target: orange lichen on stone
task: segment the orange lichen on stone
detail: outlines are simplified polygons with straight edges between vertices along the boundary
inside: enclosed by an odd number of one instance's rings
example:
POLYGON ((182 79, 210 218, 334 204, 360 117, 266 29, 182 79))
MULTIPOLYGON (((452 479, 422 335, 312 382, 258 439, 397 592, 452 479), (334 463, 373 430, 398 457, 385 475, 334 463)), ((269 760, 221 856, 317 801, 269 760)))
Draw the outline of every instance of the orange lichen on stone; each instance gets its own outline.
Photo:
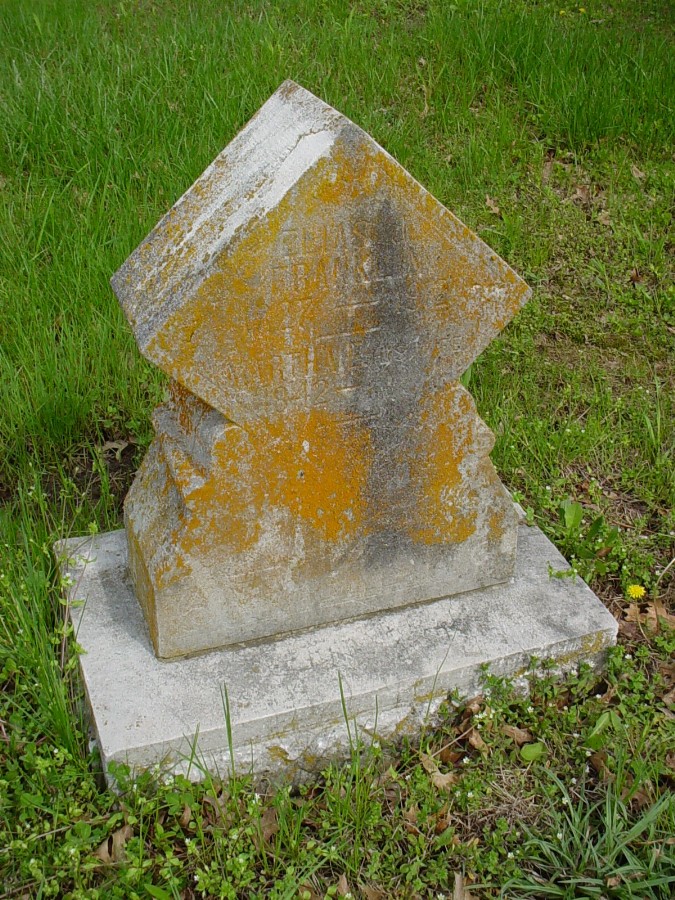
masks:
POLYGON ((270 473, 269 498, 273 506, 286 508, 294 519, 315 529, 322 541, 345 542, 363 532, 366 502, 365 491, 372 454, 369 432, 355 420, 349 421, 319 409, 272 423, 267 430, 268 442, 263 457, 264 470, 270 473))
POLYGON ((116 275, 114 283, 144 353, 174 379, 169 400, 155 415, 156 438, 126 502, 126 522, 133 550, 136 587, 147 615, 155 618, 153 641, 159 655, 176 655, 270 635, 483 586, 510 577, 515 556, 516 515, 488 457, 494 441, 458 377, 527 300, 527 287, 501 260, 359 128, 301 88, 286 83, 195 184, 116 275))

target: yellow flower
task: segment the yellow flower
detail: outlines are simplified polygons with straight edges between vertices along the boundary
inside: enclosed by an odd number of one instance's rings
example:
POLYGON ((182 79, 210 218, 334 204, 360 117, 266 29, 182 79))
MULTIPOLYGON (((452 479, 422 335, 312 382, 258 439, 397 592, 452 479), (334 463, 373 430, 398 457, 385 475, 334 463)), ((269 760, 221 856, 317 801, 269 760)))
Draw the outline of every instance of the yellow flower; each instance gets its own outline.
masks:
POLYGON ((627 593, 628 597, 632 600, 640 600, 644 597, 646 593, 645 589, 642 585, 634 584, 630 584, 627 589, 627 593))

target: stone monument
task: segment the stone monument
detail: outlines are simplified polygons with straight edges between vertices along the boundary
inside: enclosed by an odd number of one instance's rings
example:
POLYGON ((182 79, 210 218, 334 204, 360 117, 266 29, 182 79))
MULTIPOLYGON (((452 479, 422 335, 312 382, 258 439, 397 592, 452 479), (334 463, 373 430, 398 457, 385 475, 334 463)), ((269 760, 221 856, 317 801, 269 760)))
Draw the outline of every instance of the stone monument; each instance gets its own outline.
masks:
POLYGON ((212 759, 226 752, 217 693, 226 682, 243 753, 261 771, 276 762, 320 758, 317 747, 333 743, 340 724, 338 673, 345 679, 356 714, 371 715, 374 701, 383 700, 381 731, 417 722, 422 696, 439 700, 453 686, 467 687, 485 661, 515 672, 531 652, 572 662, 581 655, 596 659, 616 634, 612 619, 582 582, 550 582, 547 566, 558 554, 538 531, 525 529, 488 456, 494 440, 458 379, 525 303, 530 290, 512 270, 356 125, 301 87, 286 81, 121 266, 112 281, 142 353, 170 377, 169 399, 154 412, 155 436, 125 503, 125 530, 78 546, 67 542, 71 570, 93 582, 84 593, 98 597, 90 622, 97 635, 82 662, 101 743, 105 745, 93 687, 116 646, 133 672, 122 707, 128 745, 102 751, 143 765, 166 756, 175 764, 191 734, 201 734, 199 751, 212 759), (125 607, 126 636, 110 645, 110 613, 125 607), (130 575, 130 584, 113 590, 110 571, 130 575), (147 642, 138 604, 143 613, 154 656, 147 642), (300 673, 316 690, 297 684, 300 673))

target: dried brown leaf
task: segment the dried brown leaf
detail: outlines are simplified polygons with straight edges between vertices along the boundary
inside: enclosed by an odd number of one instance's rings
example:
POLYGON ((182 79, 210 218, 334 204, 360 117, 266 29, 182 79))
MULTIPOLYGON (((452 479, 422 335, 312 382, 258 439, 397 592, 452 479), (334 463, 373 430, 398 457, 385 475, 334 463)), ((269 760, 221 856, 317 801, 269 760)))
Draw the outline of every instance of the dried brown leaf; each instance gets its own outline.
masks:
POLYGON ((606 765, 607 755, 606 751, 596 751, 589 759, 589 763, 600 777, 603 782, 610 782, 614 777, 606 765))
POLYGON ((431 775, 430 777, 433 784, 438 790, 449 791, 451 787, 457 783, 459 779, 459 776, 453 773, 441 773, 440 771, 431 775))
POLYGON ((102 842, 94 853, 94 856, 98 858, 102 864, 109 865, 121 862, 124 858, 124 849, 126 844, 133 836, 133 831, 132 827, 128 825, 124 825, 111 834, 102 842))
POLYGON ((584 206, 590 205, 592 200, 590 188, 586 185, 577 185, 571 199, 574 202, 584 206))
POLYGON ((388 894, 383 890, 371 885, 359 885, 360 889, 366 900, 387 900, 388 894))
POLYGON ((533 742, 534 738, 530 731, 517 727, 518 726, 503 725, 502 730, 505 735, 513 739, 518 746, 528 743, 533 742))
POLYGON ((270 840, 279 830, 277 815, 277 810, 273 807, 267 807, 262 814, 260 821, 261 832, 264 841, 269 842, 270 840))
POLYGON ((419 810, 417 804, 413 804, 403 812, 403 817, 405 822, 412 825, 416 825, 418 820, 419 810))
POLYGON ((434 830, 435 834, 439 835, 446 831, 450 824, 450 820, 447 807, 445 805, 438 813, 436 817, 436 822, 434 826, 434 830))
POLYGON ((635 622, 640 625, 646 627, 652 631, 658 632, 661 626, 661 621, 665 622, 670 628, 675 628, 675 616, 670 614, 660 600, 655 600, 647 603, 639 604, 637 603, 631 604, 625 612, 625 619, 629 622, 635 622))
POLYGON ((491 212, 498 217, 502 219, 502 214, 500 209, 495 200, 488 195, 486 195, 486 205, 491 212))
POLYGON ((475 749, 480 751, 482 753, 487 752, 487 745, 476 728, 472 728, 467 736, 468 743, 475 749))
POLYGON ((671 662, 662 661, 657 664, 657 669, 660 675, 668 682, 675 681, 675 663, 671 662))
POLYGON ((600 223, 606 226, 611 226, 611 221, 609 213, 607 210, 603 210, 598 214, 597 218, 600 223))
POLYGON ((403 814, 404 826, 405 830, 409 833, 418 835, 421 833, 419 828, 417 826, 418 815, 419 811, 417 805, 413 804, 410 808, 406 809, 403 814))
POLYGON ((224 792, 220 792, 216 797, 208 794, 203 797, 203 804, 212 809, 212 813, 206 808, 207 818, 212 818, 214 823, 219 821, 227 823, 231 817, 228 807, 228 800, 227 796, 224 792))
POLYGON ((633 622, 625 620, 621 620, 619 623, 619 634, 628 640, 634 642, 639 640, 642 636, 640 630, 637 625, 633 622))
POLYGON ((338 896, 346 896, 351 894, 346 875, 343 872, 339 877, 337 885, 337 892, 338 896))
POLYGON ((671 615, 666 609, 662 601, 656 599, 653 604, 655 617, 656 615, 657 621, 662 620, 671 629, 675 628, 675 615, 671 615))
POLYGON ((631 172, 634 178, 641 180, 645 178, 646 176, 645 172, 644 172, 637 167, 637 165, 631 165, 631 172))
POLYGON ((653 802, 653 790, 650 782, 646 782, 644 788, 640 788, 630 797, 630 802, 633 807, 639 810, 644 810, 651 806, 653 802))
POLYGON ((424 753, 420 753, 420 758, 423 767, 428 774, 433 785, 439 790, 449 790, 460 778, 454 773, 441 773, 436 763, 433 758, 424 753))
POLYGON ((464 755, 459 751, 453 750, 448 747, 444 747, 438 754, 440 761, 447 765, 453 765, 459 762, 464 755))
POLYGON ((425 772, 428 772, 430 775, 434 772, 438 772, 438 767, 435 762, 433 758, 425 753, 420 753, 420 761, 425 772))
POLYGON ((129 441, 123 440, 117 440, 113 441, 106 441, 102 446, 97 449, 104 455, 110 451, 114 451, 116 457, 119 461, 121 458, 121 454, 129 445, 129 441))
POLYGON ((192 816, 192 812, 190 806, 186 804, 180 817, 179 822, 183 828, 187 827, 190 821, 192 816))
POLYGON ((464 715, 469 714, 474 715, 479 712, 480 712, 484 705, 484 699, 480 694, 466 701, 464 705, 464 715))

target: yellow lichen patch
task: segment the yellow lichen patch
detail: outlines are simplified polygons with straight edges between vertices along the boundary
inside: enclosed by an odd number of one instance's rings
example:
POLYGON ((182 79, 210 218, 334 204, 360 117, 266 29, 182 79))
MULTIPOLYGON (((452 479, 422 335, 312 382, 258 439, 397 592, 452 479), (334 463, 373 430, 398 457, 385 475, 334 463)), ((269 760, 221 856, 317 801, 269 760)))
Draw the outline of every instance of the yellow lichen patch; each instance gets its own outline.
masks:
POLYGON ((260 470, 255 447, 246 435, 236 426, 229 426, 214 448, 209 476, 202 486, 191 493, 189 506, 186 511, 180 543, 185 552, 207 553, 216 545, 227 547, 235 552, 242 552, 252 546, 259 536, 265 479, 264 472, 260 470))
MULTIPOLYGON (((308 570, 321 571, 321 561, 330 558, 322 542, 343 546, 364 530, 365 490, 372 454, 368 434, 356 420, 341 418, 322 410, 252 425, 247 432, 229 424, 211 449, 210 464, 203 477, 188 461, 175 438, 161 436, 162 455, 169 463, 171 485, 183 499, 178 520, 171 536, 173 564, 154 573, 164 588, 179 576, 190 558, 207 555, 218 549, 239 554, 252 548, 261 536, 267 521, 287 523, 285 539, 278 547, 278 563, 286 562, 298 527, 304 530, 303 543, 308 570)), ((174 391, 173 402, 179 409, 191 400, 174 391)), ((189 436, 193 424, 184 408, 177 420, 187 418, 189 436)))
POLYGON ((424 400, 420 421, 419 447, 424 449, 411 462, 411 478, 417 503, 416 515, 409 525, 409 534, 414 541, 429 544, 466 541, 475 531, 477 511, 476 506, 477 495, 464 478, 462 464, 471 452, 475 453, 474 442, 475 413, 469 407, 474 406, 467 394, 459 385, 451 384, 424 400))
POLYGON ((317 531, 324 541, 343 542, 362 530, 365 510, 365 490, 372 454, 368 432, 353 420, 348 421, 322 410, 315 410, 269 424, 268 439, 261 461, 269 481, 270 503, 289 509, 294 521, 307 524, 317 531))
POLYGON ((236 247, 217 261, 213 273, 202 283, 189 304, 174 313, 150 347, 150 354, 161 358, 163 367, 223 413, 229 412, 227 403, 235 395, 251 408, 254 397, 266 394, 269 402, 272 387, 281 392, 285 407, 306 406, 305 397, 295 397, 306 374, 308 353, 318 336, 349 333, 349 318, 335 301, 340 292, 340 260, 329 255, 325 228, 320 221, 312 223, 303 207, 304 197, 295 195, 294 202, 283 200, 267 216, 263 227, 254 227, 236 243, 236 247))
POLYGON ((495 509, 490 513, 488 520, 488 534, 489 540, 495 542, 501 540, 505 532, 505 517, 503 508, 495 509))
POLYGON ((348 383, 348 373, 334 370, 325 342, 339 336, 350 342, 352 351, 377 322, 377 311, 368 287, 372 275, 377 213, 381 203, 393 204, 401 229, 400 260, 423 328, 437 337, 442 362, 459 351, 464 369, 481 350, 489 336, 496 334, 518 309, 528 288, 456 218, 446 211, 399 166, 371 142, 340 141, 261 219, 248 223, 214 261, 209 274, 186 302, 169 318, 149 346, 149 355, 173 376, 213 406, 245 425, 261 405, 292 410, 311 406, 313 379, 325 381, 320 397, 329 399, 348 383), (451 345, 444 347, 445 335, 453 334, 451 345))

